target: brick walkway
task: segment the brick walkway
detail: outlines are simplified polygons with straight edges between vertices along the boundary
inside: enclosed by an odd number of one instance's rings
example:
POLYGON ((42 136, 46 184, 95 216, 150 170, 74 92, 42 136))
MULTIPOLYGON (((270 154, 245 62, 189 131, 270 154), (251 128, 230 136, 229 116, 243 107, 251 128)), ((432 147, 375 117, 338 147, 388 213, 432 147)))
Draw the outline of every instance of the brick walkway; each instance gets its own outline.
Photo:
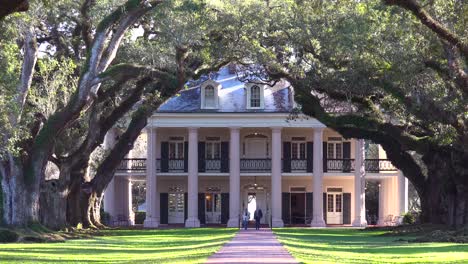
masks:
POLYGON ((238 232, 234 238, 223 246, 220 250, 210 257, 208 259, 206 263, 212 264, 215 263, 281 263, 298 263, 276 238, 270 229, 264 229, 257 231, 253 229, 250 229, 246 231, 242 230, 238 232))

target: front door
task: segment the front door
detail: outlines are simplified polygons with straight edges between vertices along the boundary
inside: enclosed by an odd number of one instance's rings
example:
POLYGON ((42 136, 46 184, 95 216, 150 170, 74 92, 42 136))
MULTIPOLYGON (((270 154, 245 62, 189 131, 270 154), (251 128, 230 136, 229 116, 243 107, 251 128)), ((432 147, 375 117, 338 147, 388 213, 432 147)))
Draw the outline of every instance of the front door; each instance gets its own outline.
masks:
POLYGON ((343 196, 341 192, 327 192, 327 224, 343 224, 343 196))
POLYGON ((219 193, 206 193, 205 196, 205 213, 206 223, 209 224, 220 224, 221 222, 221 194, 219 193))
POLYGON ((246 154, 247 158, 254 159, 265 159, 267 156, 267 140, 262 138, 258 138, 260 139, 250 139, 246 140, 246 150, 247 148, 246 154))
POLYGON ((184 210, 185 206, 184 201, 184 193, 169 193, 168 196, 168 204, 169 202, 168 211, 168 223, 184 223, 184 210))

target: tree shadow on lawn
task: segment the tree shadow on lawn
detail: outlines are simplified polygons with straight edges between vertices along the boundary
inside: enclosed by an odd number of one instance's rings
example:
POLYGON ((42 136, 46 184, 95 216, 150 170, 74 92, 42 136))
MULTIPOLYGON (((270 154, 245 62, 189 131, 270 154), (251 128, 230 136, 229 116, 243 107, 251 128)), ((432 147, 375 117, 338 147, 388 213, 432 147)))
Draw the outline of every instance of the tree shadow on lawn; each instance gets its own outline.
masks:
POLYGON ((232 234, 238 231, 238 229, 234 228, 177 228, 175 229, 141 229, 139 230, 123 229, 103 230, 102 233, 105 236, 152 236, 150 235, 166 236, 189 237, 205 235, 227 235, 232 234))
POLYGON ((206 258, 213 253, 233 236, 236 230, 224 229, 211 229, 207 230, 191 229, 177 230, 112 230, 111 235, 100 236, 93 239, 77 240, 69 241, 65 243, 55 244, 18 244, 18 247, 4 248, 0 248, 0 262, 12 262, 39 261, 47 263, 52 262, 75 262, 114 263, 138 261, 163 262, 169 262, 176 263, 180 260, 187 260, 194 261, 194 258, 206 258))
POLYGON ((292 248, 343 253, 349 252, 356 253, 379 254, 403 254, 408 255, 432 252, 437 253, 468 252, 468 245, 464 244, 442 243, 409 243, 405 241, 398 241, 399 238, 408 239, 406 236, 392 237, 386 236, 382 236, 383 232, 373 232, 351 229, 280 229, 275 231, 279 239, 284 245, 292 248))

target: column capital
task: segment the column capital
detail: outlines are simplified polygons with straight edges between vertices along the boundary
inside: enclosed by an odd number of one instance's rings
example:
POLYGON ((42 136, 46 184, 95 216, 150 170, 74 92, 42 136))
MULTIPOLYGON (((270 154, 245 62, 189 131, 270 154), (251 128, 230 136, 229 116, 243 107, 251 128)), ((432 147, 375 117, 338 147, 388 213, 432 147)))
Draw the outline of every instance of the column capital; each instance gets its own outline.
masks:
POLYGON ((232 126, 234 127, 229 127, 230 131, 240 131, 241 127, 237 126, 232 126))
POLYGON ((282 132, 280 131, 284 128, 282 127, 271 127, 272 132, 276 132, 277 133, 282 132))
POLYGON ((199 128, 200 127, 187 127, 188 131, 192 133, 195 132, 197 132, 199 128))
POLYGON ((314 127, 313 129, 314 133, 323 133, 323 132, 325 128, 319 127, 314 127))

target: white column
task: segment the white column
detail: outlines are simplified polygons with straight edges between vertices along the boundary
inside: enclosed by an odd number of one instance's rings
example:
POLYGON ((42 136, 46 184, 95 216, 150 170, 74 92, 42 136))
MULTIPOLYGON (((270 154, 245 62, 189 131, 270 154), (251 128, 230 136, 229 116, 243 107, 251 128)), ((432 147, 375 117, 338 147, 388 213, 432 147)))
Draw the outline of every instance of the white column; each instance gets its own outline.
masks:
POLYGON ((385 217, 385 213, 386 207, 385 209, 386 191, 386 181, 387 180, 383 179, 379 182, 379 197, 378 220, 377 224, 380 225, 384 225, 385 217))
POLYGON ((198 218, 198 128, 189 128, 188 131, 189 136, 188 137, 188 217, 185 223, 185 227, 200 227, 200 222, 198 218))
POLYGON ((323 179, 323 146, 322 148, 323 140, 323 129, 321 128, 314 129, 313 142, 313 205, 313 218, 311 224, 312 227, 325 227, 326 225, 323 215, 323 189, 322 185, 323 179))
POLYGON ((116 217, 115 206, 115 187, 114 178, 113 178, 106 187, 104 195, 104 211, 108 213, 110 217, 110 225, 112 222, 114 217, 116 217))
POLYGON ((408 180, 400 170, 398 172, 398 192, 399 210, 399 214, 402 215, 407 212, 408 212, 408 180))
MULTIPOLYGON (((114 176, 107 186, 105 190, 104 197, 104 209, 108 214, 109 212, 110 220, 109 218, 111 224, 116 216, 116 210, 115 205, 116 207, 115 185, 114 176)), ((104 140, 104 148, 105 150, 109 150, 114 146, 116 142, 115 138, 116 136, 116 132, 114 127, 107 132, 105 137, 104 140)))
POLYGON ((240 201, 241 197, 240 196, 240 128, 234 127, 229 129, 230 131, 229 164, 229 169, 230 173, 229 184, 230 184, 229 189, 230 193, 229 202, 229 216, 230 218, 227 224, 228 227, 238 227, 240 219, 239 220, 240 201))
POLYGON ((127 203, 125 209, 127 216, 128 225, 134 225, 134 215, 132 203, 132 183, 130 179, 126 179, 124 183, 125 185, 125 190, 124 190, 126 193, 125 198, 126 198, 125 202, 127 203))
POLYGON ((362 227, 367 226, 367 222, 365 216, 365 166, 364 162, 365 156, 364 147, 364 140, 358 138, 355 142, 355 160, 354 183, 354 193, 355 201, 354 208, 355 210, 354 215, 354 219, 352 225, 358 227, 362 227))
POLYGON ((147 128, 147 151, 146 174, 146 217, 144 221, 144 227, 149 228, 154 228, 158 227, 160 222, 159 209, 159 199, 157 191, 156 164, 156 140, 157 134, 155 129, 151 128, 147 128))
POLYGON ((272 220, 272 227, 283 227, 284 223, 282 219, 282 202, 281 197, 282 191, 282 187, 281 156, 281 127, 276 127, 272 129, 272 140, 271 155, 272 159, 271 178, 271 198, 272 220))

